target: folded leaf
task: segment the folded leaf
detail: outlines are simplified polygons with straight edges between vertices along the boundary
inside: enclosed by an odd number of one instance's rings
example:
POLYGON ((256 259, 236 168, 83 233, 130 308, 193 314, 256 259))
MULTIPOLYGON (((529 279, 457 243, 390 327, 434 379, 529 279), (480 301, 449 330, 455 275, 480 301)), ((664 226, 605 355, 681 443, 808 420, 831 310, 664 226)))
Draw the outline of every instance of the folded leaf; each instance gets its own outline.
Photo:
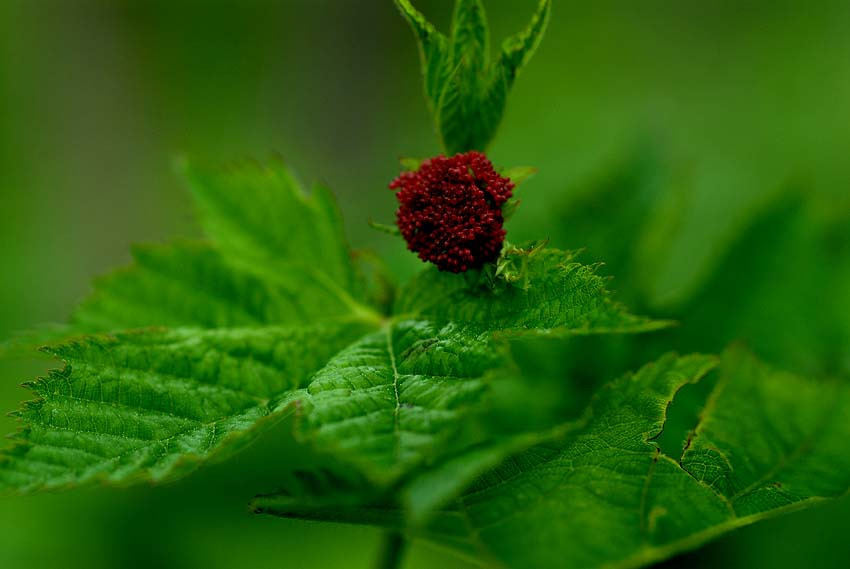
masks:
POLYGON ((71 486, 94 481, 125 483, 143 480, 160 481, 188 473, 206 460, 226 457, 242 447, 288 408, 287 402, 329 358, 365 332, 362 324, 331 324, 312 327, 153 331, 87 338, 50 349, 50 353, 65 361, 65 367, 27 385, 40 398, 24 405, 16 414, 24 424, 14 446, 0 454, 0 488, 23 491, 71 486))

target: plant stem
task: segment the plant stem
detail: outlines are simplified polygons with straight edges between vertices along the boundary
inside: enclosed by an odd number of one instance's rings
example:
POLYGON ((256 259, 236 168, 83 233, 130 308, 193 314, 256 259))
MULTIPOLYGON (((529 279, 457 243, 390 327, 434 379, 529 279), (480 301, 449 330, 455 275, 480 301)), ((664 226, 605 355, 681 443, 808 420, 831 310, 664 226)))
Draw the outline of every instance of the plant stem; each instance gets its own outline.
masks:
POLYGON ((384 538, 377 569, 400 569, 405 550, 407 544, 405 539, 400 532, 388 532, 384 538))

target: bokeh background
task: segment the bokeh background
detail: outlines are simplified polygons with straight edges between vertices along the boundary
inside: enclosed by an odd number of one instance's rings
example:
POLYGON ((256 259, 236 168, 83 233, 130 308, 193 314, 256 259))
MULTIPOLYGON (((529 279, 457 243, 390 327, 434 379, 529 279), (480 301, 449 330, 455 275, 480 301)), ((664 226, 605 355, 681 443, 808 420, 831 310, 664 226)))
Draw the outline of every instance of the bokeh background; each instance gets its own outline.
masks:
MULTIPOLYGON (((824 354, 794 353, 798 335, 842 341, 846 330, 808 317, 804 302, 824 304, 835 319, 850 302, 833 304, 824 300, 850 291, 850 254, 841 230, 850 215, 850 3, 842 0, 666 1, 603 0, 596 2, 555 1, 549 32, 536 57, 518 81, 491 156, 499 164, 537 166, 540 173, 522 188, 523 205, 510 230, 515 238, 547 238, 564 248, 587 247, 590 259, 607 259, 617 289, 644 312, 694 318, 702 332, 682 341, 682 346, 715 351, 740 331, 784 327, 786 333, 755 347, 797 371, 843 375, 850 370, 848 352, 820 340, 824 354), (785 256, 805 211, 804 235, 826 233, 785 256), (734 308, 750 315, 728 331, 717 317, 734 308), (769 294, 790 282, 798 296, 769 294)), ((391 221, 394 200, 386 185, 398 171, 397 156, 431 156, 439 151, 421 93, 417 53, 412 36, 390 0, 1 0, 0 13, 0 339, 43 322, 61 322, 88 290, 91 277, 127 262, 130 243, 198 235, 187 194, 172 168, 176 155, 215 161, 282 155, 304 180, 322 179, 338 193, 352 244, 382 253, 401 280, 418 266, 400 244, 367 228, 367 220, 391 221)), ((0 500, 0 566, 5 568, 208 567, 367 568, 375 558, 380 536, 371 529, 301 523, 251 517, 244 505, 253 493, 273 487, 296 449, 282 432, 234 461, 165 488, 99 489, 0 500)), ((671 563, 669 567, 850 567, 850 502, 846 500, 745 529, 671 563)), ((526 25, 536 0, 487 0, 495 41, 526 25)), ((44 370, 44 361, 0 363, 0 407, 11 410, 26 394, 16 384, 44 370)), ((449 555, 418 544, 410 553, 408 568, 467 568, 449 555)), ((418 0, 414 3, 444 30, 450 21, 451 0, 418 0)), ((2 431, 14 430, 12 419, 1 419, 2 431)))

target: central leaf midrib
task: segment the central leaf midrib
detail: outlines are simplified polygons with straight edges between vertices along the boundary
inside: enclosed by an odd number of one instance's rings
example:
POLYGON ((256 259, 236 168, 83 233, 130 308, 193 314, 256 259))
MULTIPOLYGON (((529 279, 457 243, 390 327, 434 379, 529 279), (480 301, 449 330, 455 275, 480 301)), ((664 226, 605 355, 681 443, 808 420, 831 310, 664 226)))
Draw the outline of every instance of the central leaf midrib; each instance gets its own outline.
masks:
POLYGON ((392 339, 393 323, 386 326, 385 331, 387 342, 387 350, 393 376, 393 387, 395 399, 395 405, 393 413, 394 419, 394 424, 393 428, 394 434, 394 458, 397 463, 400 459, 401 453, 401 436, 400 421, 401 401, 399 393, 399 380, 400 376, 398 371, 395 353, 392 339))

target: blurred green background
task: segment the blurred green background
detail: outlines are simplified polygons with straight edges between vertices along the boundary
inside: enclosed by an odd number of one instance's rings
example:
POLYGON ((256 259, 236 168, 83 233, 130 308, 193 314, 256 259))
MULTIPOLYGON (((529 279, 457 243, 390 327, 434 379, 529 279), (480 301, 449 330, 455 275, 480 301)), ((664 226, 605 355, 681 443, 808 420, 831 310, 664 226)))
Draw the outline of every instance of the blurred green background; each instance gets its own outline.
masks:
MULTIPOLYGON (((547 238, 564 248, 588 247, 587 257, 606 261, 624 298, 644 312, 683 318, 679 347, 715 351, 731 338, 778 327, 754 348, 771 361, 811 373, 850 374, 848 350, 834 347, 849 336, 829 319, 850 313, 847 224, 850 205, 850 3, 842 1, 556 1, 549 34, 516 86, 491 156, 499 164, 537 166, 540 173, 520 189, 524 204, 510 227, 510 238, 547 238), (724 306, 743 307, 740 322, 712 325, 724 306), (804 336, 825 353, 788 350, 804 336), (822 301, 816 319, 798 305, 822 301), (789 241, 802 244, 787 255, 789 241)), ((400 244, 368 229, 367 220, 391 221, 395 202, 386 185, 398 171, 397 156, 431 156, 439 151, 421 93, 416 47, 410 32, 389 0, 1 0, 0 5, 0 267, 0 339, 43 322, 60 322, 87 291, 91 277, 128 261, 129 243, 198 235, 187 196, 171 165, 179 155, 220 161, 280 154, 305 180, 322 179, 339 195, 353 246, 375 249, 387 258, 401 280, 419 266, 400 244)), ((299 453, 282 432, 230 464, 211 467, 195 478, 162 488, 111 489, 0 499, 0 567, 229 567, 370 568, 381 537, 371 529, 316 525, 251 517, 244 505, 253 493, 274 487, 291 453, 299 453)), ((812 567, 850 567, 850 502, 844 501, 749 528, 671 563, 669 567, 812 567)), ((526 25, 537 0, 488 0, 495 41, 526 25)), ((11 410, 26 394, 16 384, 44 370, 44 362, 0 363, 0 407, 11 410)), ((409 558, 410 567, 468 567, 447 554, 416 544, 409 558)), ((417 0, 415 4, 445 30, 450 18, 451 0, 417 0)), ((15 423, 3 418, 0 427, 11 432, 15 423)))

